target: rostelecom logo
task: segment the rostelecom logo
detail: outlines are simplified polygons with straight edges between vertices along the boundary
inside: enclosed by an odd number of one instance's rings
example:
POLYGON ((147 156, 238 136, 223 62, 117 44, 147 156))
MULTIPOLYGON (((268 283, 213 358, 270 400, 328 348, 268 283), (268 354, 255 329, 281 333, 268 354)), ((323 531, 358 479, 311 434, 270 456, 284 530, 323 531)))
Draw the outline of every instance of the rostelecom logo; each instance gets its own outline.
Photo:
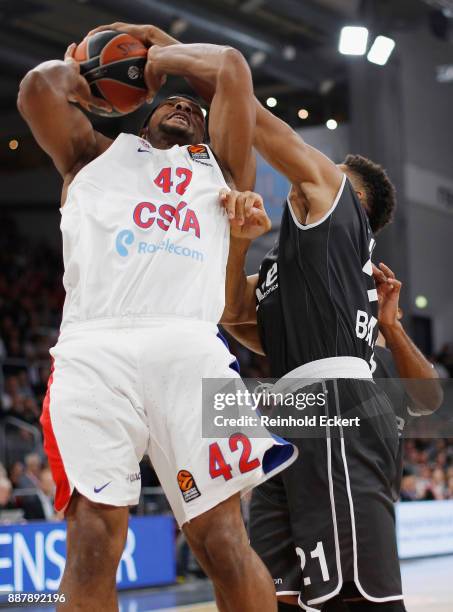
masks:
POLYGON ((129 250, 127 247, 132 245, 135 238, 133 232, 130 230, 123 230, 118 233, 116 240, 116 250, 120 256, 125 257, 129 254, 129 250))

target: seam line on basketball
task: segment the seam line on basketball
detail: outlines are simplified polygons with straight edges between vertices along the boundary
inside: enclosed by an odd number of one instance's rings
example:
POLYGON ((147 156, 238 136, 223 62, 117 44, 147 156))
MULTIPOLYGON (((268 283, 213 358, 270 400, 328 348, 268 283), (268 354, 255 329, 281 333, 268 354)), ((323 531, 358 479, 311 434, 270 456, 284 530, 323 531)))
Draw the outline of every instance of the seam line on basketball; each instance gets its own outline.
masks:
MULTIPOLYGON (((132 55, 128 57, 123 57, 123 59, 119 60, 115 60, 112 62, 107 63, 109 64, 100 64, 98 68, 93 68, 88 72, 92 72, 94 70, 99 70, 99 68, 102 68, 106 66, 110 66, 110 64, 124 64, 124 62, 130 62, 131 60, 138 59, 142 59, 146 60, 145 56, 143 55, 132 55)), ((98 59, 102 56, 98 55, 93 56, 95 57, 90 57, 90 59, 85 61, 90 61, 96 59, 98 59)))
MULTIPOLYGON (((122 63, 129 62, 132 60, 141 59, 145 59, 144 57, 140 56, 131 56, 133 57, 128 57, 123 59, 117 60, 111 63, 105 64, 101 64, 98 66, 88 71, 84 74, 83 75, 85 78, 92 73, 97 70, 99 70, 102 68, 107 67, 112 64, 116 65, 122 63)), ((91 61, 95 59, 99 59, 100 55, 96 56, 93 57, 86 61, 91 61)))
POLYGON ((104 81, 115 82, 137 90, 139 92, 143 92, 147 91, 144 88, 133 85, 120 80, 106 77, 102 77, 102 78, 91 81, 90 84, 91 85, 95 83, 99 83, 100 81, 104 81))

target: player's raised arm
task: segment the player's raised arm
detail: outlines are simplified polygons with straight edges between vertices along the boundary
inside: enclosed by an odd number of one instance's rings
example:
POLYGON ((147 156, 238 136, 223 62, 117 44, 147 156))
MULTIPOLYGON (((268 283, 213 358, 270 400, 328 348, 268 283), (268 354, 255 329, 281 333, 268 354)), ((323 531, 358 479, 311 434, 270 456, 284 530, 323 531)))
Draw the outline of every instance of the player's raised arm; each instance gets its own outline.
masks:
POLYGON ((290 126, 266 109, 256 99, 256 127, 254 145, 261 155, 279 172, 286 176, 296 188, 301 188, 305 196, 312 216, 325 214, 331 207, 341 185, 343 174, 333 162, 319 151, 306 143, 290 126))
POLYGON ((220 202, 227 212, 231 227, 230 246, 227 266, 225 300, 225 308, 220 322, 231 335, 249 349, 260 354, 264 354, 258 331, 256 309, 256 291, 258 279, 258 275, 247 276, 245 272, 245 262, 248 249, 252 241, 266 233, 271 229, 271 222, 265 210, 262 197, 254 192, 241 192, 223 189, 220 193, 220 202))
POLYGON ((92 124, 82 111, 72 103, 78 103, 88 110, 93 106, 109 111, 111 106, 104 100, 92 97, 88 83, 80 74, 79 64, 71 58, 76 45, 72 44, 67 50, 64 61, 54 60, 42 63, 28 73, 21 82, 18 97, 18 109, 30 128, 36 140, 41 147, 52 159, 59 172, 64 178, 75 170, 78 165, 90 161, 105 149, 111 141, 94 130, 92 124))
POLYGON ((255 127, 256 110, 253 94, 253 88, 250 70, 243 56, 237 51, 229 47, 206 44, 181 45, 177 44, 165 47, 154 46, 149 49, 145 77, 152 94, 158 89, 163 75, 177 75, 189 78, 194 75, 204 82, 212 83, 215 88, 210 110, 209 131, 212 148, 222 165, 229 170, 238 189, 245 190, 253 188, 255 179, 255 159, 252 146, 255 127))
POLYGON ((385 339, 387 348, 391 351, 398 373, 412 402, 414 411, 423 414, 428 414, 435 411, 441 406, 443 399, 443 391, 439 379, 438 373, 417 347, 406 332, 399 316, 399 299, 402 283, 395 276, 394 272, 382 262, 378 267, 373 265, 373 274, 376 284, 379 300, 379 307, 378 316, 379 328, 385 339))

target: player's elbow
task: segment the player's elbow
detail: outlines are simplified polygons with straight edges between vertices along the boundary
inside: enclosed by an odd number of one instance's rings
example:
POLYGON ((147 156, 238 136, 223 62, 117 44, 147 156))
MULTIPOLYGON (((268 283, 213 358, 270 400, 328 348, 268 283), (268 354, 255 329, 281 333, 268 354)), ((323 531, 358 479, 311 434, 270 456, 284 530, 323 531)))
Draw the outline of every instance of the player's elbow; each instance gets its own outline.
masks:
POLYGON ((242 53, 231 47, 225 47, 222 54, 222 61, 219 73, 219 77, 222 81, 227 83, 229 82, 242 88, 244 84, 248 84, 252 87, 251 71, 242 53))
POLYGON ((438 380, 433 380, 432 387, 429 395, 429 399, 427 403, 428 404, 428 408, 431 412, 435 412, 442 406, 444 399, 444 393, 441 385, 438 380))
POLYGON ((239 308, 236 303, 234 307, 226 305, 223 312, 219 323, 223 325, 233 326, 240 325, 244 323, 244 309, 239 308))
POLYGON ((25 117, 27 113, 27 110, 31 104, 35 101, 38 96, 42 96, 48 89, 48 85, 44 75, 39 70, 33 69, 27 73, 20 83, 17 100, 17 107, 21 115, 25 117))
POLYGON ((416 392, 412 392, 411 397, 415 411, 423 415, 428 415, 434 413, 442 406, 444 399, 444 392, 441 384, 437 377, 429 380, 417 380, 417 385, 416 392))

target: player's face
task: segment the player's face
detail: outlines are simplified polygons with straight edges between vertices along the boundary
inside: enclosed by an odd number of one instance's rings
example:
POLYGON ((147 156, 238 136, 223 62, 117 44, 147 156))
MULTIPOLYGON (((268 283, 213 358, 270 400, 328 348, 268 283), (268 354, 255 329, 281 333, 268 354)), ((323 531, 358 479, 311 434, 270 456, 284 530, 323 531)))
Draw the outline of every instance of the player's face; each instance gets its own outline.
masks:
POLYGON ((149 126, 149 130, 151 134, 156 130, 162 131, 168 136, 174 136, 177 142, 184 141, 185 144, 197 144, 203 142, 205 129, 205 121, 201 107, 197 104, 185 98, 172 98, 163 102, 156 110, 150 119, 149 126))

